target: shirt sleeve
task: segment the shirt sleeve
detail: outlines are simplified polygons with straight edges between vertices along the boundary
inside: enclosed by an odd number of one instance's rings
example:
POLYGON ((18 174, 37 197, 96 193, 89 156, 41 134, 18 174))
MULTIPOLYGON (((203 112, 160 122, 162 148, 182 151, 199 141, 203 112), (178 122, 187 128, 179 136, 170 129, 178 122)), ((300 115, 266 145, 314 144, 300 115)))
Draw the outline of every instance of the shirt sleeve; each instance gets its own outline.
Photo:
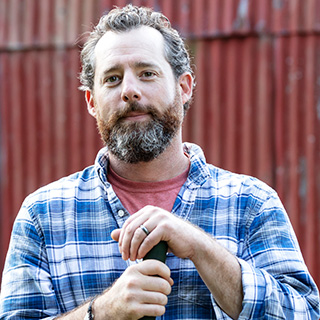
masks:
POLYGON ((263 204, 257 214, 255 214, 249 222, 247 234, 242 255, 238 260, 240 264, 242 272, 242 281, 244 297, 243 302, 243 309, 240 315, 239 319, 305 319, 319 319, 319 295, 318 290, 303 260, 296 237, 288 217, 276 193, 273 193, 263 204))
POLYGON ((52 319, 59 314, 57 302, 51 280, 44 243, 41 236, 40 230, 35 225, 31 219, 26 207, 22 206, 13 227, 10 243, 3 274, 0 301, 0 320, 18 319, 52 319))

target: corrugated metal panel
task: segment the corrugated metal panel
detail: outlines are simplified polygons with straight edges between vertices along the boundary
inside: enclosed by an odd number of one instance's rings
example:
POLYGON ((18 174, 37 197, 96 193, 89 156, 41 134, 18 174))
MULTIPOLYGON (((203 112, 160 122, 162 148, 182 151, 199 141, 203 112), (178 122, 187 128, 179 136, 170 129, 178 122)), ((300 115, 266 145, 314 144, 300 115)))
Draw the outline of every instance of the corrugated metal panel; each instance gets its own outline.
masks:
POLYGON ((263 180, 271 184, 273 183, 273 137, 272 83, 273 79, 272 70, 272 42, 270 38, 250 38, 224 39, 217 39, 213 41, 197 41, 195 56, 197 86, 195 97, 195 103, 187 117, 188 124, 185 129, 185 139, 199 142, 208 152, 208 159, 212 162, 233 171, 244 172, 259 176, 263 180))
POLYGON ((100 14, 111 9, 115 5, 122 6, 130 2, 137 5, 150 6, 163 12, 188 40, 196 65, 197 86, 194 103, 186 119, 184 130, 184 140, 197 142, 204 148, 208 161, 227 169, 256 176, 276 188, 285 204, 300 242, 305 259, 318 284, 320 284, 320 276, 317 272, 320 262, 317 252, 320 242, 320 30, 320 0, 137 0, 133 1, 121 0, 45 0, 41 1, 25 0, 0 0, 0 50, 1 172, 0 257, 3 261, 13 220, 24 197, 40 186, 92 163, 97 150, 101 145, 93 119, 87 115, 83 94, 77 91, 79 64, 79 54, 76 41, 80 34, 98 21, 100 14))
POLYGON ((87 114, 83 93, 78 91, 79 51, 76 45, 76 40, 83 31, 83 23, 87 30, 94 19, 95 3, 90 1, 6 1, 1 3, 7 14, 4 26, 8 32, 3 33, 0 42, 1 138, 1 257, 2 263, 6 251, 12 223, 25 196, 40 186, 93 163, 95 155, 101 145, 94 119, 87 114), (35 25, 35 21, 39 21, 39 25, 35 25))
POLYGON ((306 260, 311 271, 316 275, 319 268, 319 260, 317 252, 319 247, 320 179, 320 115, 319 111, 320 101, 320 37, 311 35, 303 37, 296 36, 276 39, 275 48, 275 67, 279 72, 279 76, 275 80, 276 88, 275 92, 276 148, 276 181, 275 185, 282 197, 290 215, 291 220, 296 231, 306 260))

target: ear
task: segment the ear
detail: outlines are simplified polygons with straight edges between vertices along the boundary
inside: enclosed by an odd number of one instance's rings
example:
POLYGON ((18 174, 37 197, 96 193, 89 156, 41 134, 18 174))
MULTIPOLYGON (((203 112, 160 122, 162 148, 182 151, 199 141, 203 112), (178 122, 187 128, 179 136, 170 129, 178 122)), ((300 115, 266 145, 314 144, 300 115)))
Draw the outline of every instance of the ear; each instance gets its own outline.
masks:
POLYGON ((191 74, 187 72, 183 74, 182 74, 179 79, 179 83, 183 105, 188 101, 191 99, 193 90, 193 78, 191 74))
POLYGON ((94 101, 93 94, 90 90, 86 90, 85 93, 85 97, 87 105, 88 113, 94 117, 96 117, 96 111, 94 101))

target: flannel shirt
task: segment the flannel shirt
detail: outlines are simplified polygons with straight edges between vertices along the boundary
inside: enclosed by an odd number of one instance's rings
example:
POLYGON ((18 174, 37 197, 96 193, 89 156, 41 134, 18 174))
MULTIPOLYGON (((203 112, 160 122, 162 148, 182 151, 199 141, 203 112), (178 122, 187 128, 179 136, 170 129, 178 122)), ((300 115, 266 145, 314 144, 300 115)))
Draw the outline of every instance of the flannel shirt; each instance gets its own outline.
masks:
MULTIPOLYGON (((122 260, 117 243, 110 238, 111 231, 122 226, 129 215, 117 197, 107 179, 107 149, 103 148, 97 156, 95 165, 41 188, 26 198, 15 221, 3 275, 0 308, 0 319, 51 319, 78 306, 91 297, 100 293, 112 284, 132 262, 122 260)), ((236 256, 241 267, 244 299, 239 319, 319 319, 319 294, 303 260, 296 238, 286 213, 276 193, 269 187, 257 179, 248 176, 231 173, 206 163, 201 149, 197 145, 185 144, 186 152, 190 154, 191 165, 187 181, 182 187, 171 212, 198 226, 216 238, 218 242, 236 256)), ((190 260, 178 258, 168 253, 167 264, 171 270, 174 283, 164 315, 157 319, 230 319, 218 306, 190 260)))

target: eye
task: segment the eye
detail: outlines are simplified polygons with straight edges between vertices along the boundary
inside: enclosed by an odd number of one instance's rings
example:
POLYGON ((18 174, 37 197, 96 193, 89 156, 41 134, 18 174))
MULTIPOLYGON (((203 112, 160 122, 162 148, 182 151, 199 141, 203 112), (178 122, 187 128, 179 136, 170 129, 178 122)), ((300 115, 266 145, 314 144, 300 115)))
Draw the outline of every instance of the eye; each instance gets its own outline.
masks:
POLYGON ((154 73, 149 71, 145 72, 143 75, 146 77, 150 77, 154 75, 154 73))
POLYGON ((157 75, 155 74, 157 73, 150 71, 146 71, 142 73, 141 78, 147 79, 152 78, 157 75))
POLYGON ((113 84, 119 81, 120 81, 120 77, 115 75, 110 77, 106 79, 105 78, 105 82, 109 84, 113 84))

